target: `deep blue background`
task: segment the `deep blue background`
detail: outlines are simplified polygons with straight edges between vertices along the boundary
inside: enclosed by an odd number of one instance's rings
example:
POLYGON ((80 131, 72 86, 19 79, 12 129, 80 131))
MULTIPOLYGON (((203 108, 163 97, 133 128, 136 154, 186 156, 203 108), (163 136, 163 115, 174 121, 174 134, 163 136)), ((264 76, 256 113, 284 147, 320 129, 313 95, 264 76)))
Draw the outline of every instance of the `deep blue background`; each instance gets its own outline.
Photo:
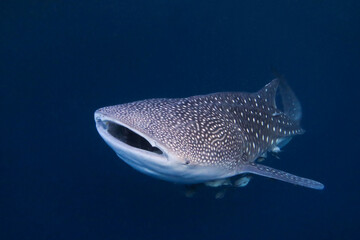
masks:
POLYGON ((0 216, 0 239, 302 239, 358 239, 360 226, 359 135, 360 1, 311 0, 233 1, 209 0, 135 0, 21 1, 0 1, 0 104, 1 109, 0 216), (276 66, 287 78, 303 104, 303 126, 307 131, 305 135, 296 138, 286 147, 279 160, 270 159, 267 164, 325 183, 325 191, 310 190, 256 176, 247 187, 228 192, 223 200, 214 200, 214 190, 201 189, 194 198, 185 198, 183 186, 156 180, 139 173, 123 163, 118 164, 118 159, 96 132, 92 113, 99 107, 154 97, 180 97, 220 91, 256 91, 273 78, 270 68, 276 66))

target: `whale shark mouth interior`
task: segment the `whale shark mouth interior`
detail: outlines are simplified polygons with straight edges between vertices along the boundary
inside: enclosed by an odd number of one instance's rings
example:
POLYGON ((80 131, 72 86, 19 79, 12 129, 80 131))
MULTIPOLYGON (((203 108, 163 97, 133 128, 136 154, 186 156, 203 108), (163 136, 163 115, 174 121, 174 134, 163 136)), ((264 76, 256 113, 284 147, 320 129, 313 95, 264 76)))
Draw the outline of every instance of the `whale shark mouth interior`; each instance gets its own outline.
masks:
POLYGON ((163 153, 159 148, 155 147, 152 146, 145 138, 134 132, 128 128, 118 124, 114 122, 108 121, 107 124, 107 132, 112 136, 122 142, 130 146, 147 151, 159 154, 163 154, 163 153))

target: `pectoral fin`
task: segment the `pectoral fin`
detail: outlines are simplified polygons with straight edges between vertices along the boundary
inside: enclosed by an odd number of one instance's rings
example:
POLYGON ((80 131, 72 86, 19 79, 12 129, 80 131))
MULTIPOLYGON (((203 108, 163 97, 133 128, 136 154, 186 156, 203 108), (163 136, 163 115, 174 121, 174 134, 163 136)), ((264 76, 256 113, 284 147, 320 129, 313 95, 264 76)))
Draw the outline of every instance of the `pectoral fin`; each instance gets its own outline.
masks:
POLYGON ((304 178, 279 170, 266 166, 259 164, 254 163, 244 164, 242 171, 241 172, 253 173, 254 174, 263 176, 290 183, 297 185, 314 189, 321 190, 324 188, 324 185, 321 183, 310 179, 304 178))

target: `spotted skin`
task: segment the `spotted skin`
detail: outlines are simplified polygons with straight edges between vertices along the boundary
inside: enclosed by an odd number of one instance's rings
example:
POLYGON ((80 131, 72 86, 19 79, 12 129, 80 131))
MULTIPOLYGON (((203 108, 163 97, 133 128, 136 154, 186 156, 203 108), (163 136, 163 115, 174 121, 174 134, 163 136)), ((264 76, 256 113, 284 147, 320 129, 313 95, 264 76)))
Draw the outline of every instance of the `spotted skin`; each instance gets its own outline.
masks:
POLYGON ((102 108, 97 111, 112 117, 133 128, 159 142, 186 164, 193 165, 214 166, 241 173, 248 172, 316 189, 322 189, 323 185, 315 181, 295 176, 285 172, 257 164, 255 160, 269 151, 276 151, 282 143, 286 143, 294 136, 304 133, 299 123, 301 116, 301 106, 292 91, 285 82, 275 79, 256 93, 227 92, 173 99, 151 99, 102 108), (276 107, 275 96, 280 83, 284 112, 276 107))

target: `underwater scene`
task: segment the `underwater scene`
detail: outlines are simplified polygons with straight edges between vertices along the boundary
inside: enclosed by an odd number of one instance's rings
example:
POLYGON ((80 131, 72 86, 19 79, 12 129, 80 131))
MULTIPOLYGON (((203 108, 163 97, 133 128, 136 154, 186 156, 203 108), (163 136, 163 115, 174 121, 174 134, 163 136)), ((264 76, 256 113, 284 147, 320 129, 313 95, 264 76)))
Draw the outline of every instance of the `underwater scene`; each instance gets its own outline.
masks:
POLYGON ((360 28, 360 2, 352 0, 221 1, 217 0, 131 0, 25 1, 0 1, 0 104, 1 108, 0 169, 0 240, 41 239, 167 239, 223 239, 277 239, 358 239, 360 232, 360 165, 357 159, 359 146, 360 28))

